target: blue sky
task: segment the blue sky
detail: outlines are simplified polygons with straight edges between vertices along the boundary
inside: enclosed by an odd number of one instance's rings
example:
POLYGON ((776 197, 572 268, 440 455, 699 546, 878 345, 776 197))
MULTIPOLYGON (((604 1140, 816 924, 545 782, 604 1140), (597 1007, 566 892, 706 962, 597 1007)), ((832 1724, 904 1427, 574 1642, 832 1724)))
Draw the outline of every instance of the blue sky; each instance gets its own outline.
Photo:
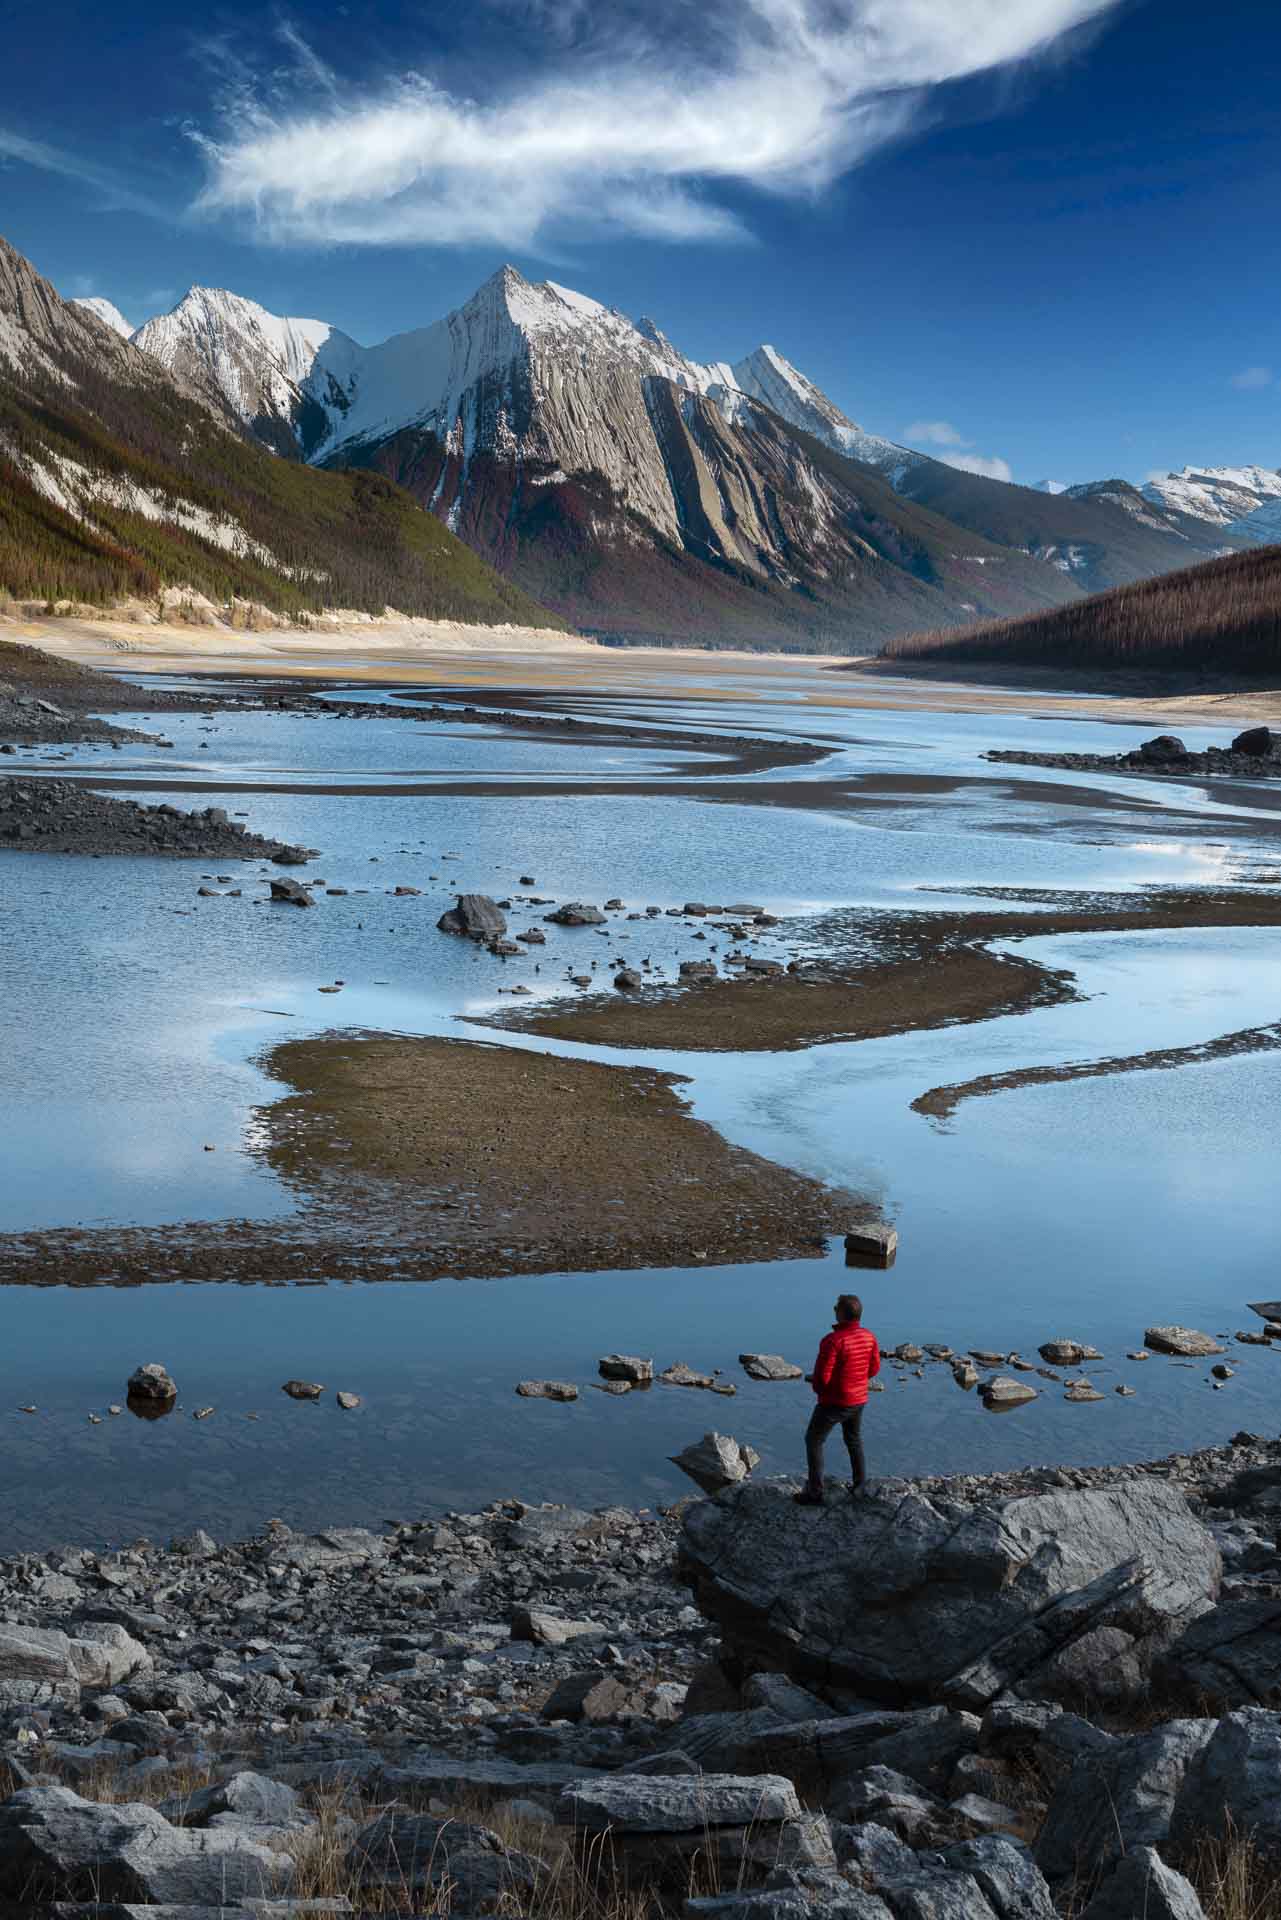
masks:
POLYGON ((861 425, 1027 481, 1144 475, 1184 463, 1281 465, 1281 118, 1281 9, 1249 0, 1003 0, 673 0, 474 0, 466 7, 374 0, 267 7, 216 3, 198 13, 142 0, 125 9, 13 0, 6 10, 6 90, 0 109, 0 230, 67 294, 105 294, 135 321, 171 305, 192 282, 229 286, 277 311, 325 318, 366 342, 433 319, 462 301, 504 258, 657 323, 692 356, 733 359, 768 339, 803 368, 861 425))

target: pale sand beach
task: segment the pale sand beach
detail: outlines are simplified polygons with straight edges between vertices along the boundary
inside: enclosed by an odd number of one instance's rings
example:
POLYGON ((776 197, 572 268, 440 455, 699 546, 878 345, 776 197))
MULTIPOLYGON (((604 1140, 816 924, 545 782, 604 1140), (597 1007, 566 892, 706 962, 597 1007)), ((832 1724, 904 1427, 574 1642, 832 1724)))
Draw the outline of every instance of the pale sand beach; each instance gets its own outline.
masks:
POLYGON ((1049 673, 1042 684, 1000 684, 895 672, 873 656, 785 655, 682 648, 609 647, 568 631, 408 619, 360 622, 330 630, 280 629, 258 632, 223 627, 72 618, 37 618, 0 623, 0 635, 86 665, 138 674, 207 674, 408 684, 510 686, 517 674, 523 687, 563 691, 633 691, 651 698, 769 699, 785 689, 790 702, 848 709, 974 713, 1036 712, 1154 724, 1208 725, 1281 720, 1281 689, 1167 693, 1110 687, 1102 675, 1089 690, 1056 689, 1049 673))

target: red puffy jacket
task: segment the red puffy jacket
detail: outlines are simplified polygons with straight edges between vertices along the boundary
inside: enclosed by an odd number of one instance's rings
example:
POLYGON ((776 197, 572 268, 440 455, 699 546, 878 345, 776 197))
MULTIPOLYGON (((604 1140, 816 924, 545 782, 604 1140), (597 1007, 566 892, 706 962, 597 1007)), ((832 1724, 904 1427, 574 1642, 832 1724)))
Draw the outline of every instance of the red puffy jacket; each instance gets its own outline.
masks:
POLYGON ((821 1343, 811 1379, 819 1405, 844 1408, 865 1404, 868 1398, 868 1380, 880 1371, 880 1350, 875 1336, 856 1321, 837 1324, 821 1343))

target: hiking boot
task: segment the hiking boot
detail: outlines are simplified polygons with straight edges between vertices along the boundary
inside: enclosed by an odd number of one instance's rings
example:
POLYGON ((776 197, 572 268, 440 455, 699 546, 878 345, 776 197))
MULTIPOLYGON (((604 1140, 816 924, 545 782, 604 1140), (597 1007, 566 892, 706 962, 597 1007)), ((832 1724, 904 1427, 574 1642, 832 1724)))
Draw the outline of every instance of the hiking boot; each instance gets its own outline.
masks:
POLYGON ((808 1489, 796 1493, 793 1497, 795 1503, 804 1506, 823 1506, 824 1498, 822 1492, 816 1493, 808 1489))

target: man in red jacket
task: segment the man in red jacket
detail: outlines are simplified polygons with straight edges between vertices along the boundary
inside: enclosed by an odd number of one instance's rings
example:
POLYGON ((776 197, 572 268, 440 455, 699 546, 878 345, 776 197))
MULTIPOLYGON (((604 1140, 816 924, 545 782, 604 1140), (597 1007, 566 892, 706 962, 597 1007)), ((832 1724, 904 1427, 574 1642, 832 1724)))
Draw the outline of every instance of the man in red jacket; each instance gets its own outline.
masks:
POLYGON ((868 1381, 880 1371, 880 1353, 876 1337, 862 1326, 863 1303, 857 1295, 842 1294, 835 1303, 836 1324, 821 1342, 813 1373, 809 1377, 818 1401, 806 1431, 807 1487, 793 1497, 799 1505, 820 1505, 824 1499, 823 1456, 826 1441, 833 1428, 840 1425, 852 1468, 852 1493, 856 1498, 864 1487, 866 1473, 861 1434, 862 1415, 868 1398, 868 1381))

